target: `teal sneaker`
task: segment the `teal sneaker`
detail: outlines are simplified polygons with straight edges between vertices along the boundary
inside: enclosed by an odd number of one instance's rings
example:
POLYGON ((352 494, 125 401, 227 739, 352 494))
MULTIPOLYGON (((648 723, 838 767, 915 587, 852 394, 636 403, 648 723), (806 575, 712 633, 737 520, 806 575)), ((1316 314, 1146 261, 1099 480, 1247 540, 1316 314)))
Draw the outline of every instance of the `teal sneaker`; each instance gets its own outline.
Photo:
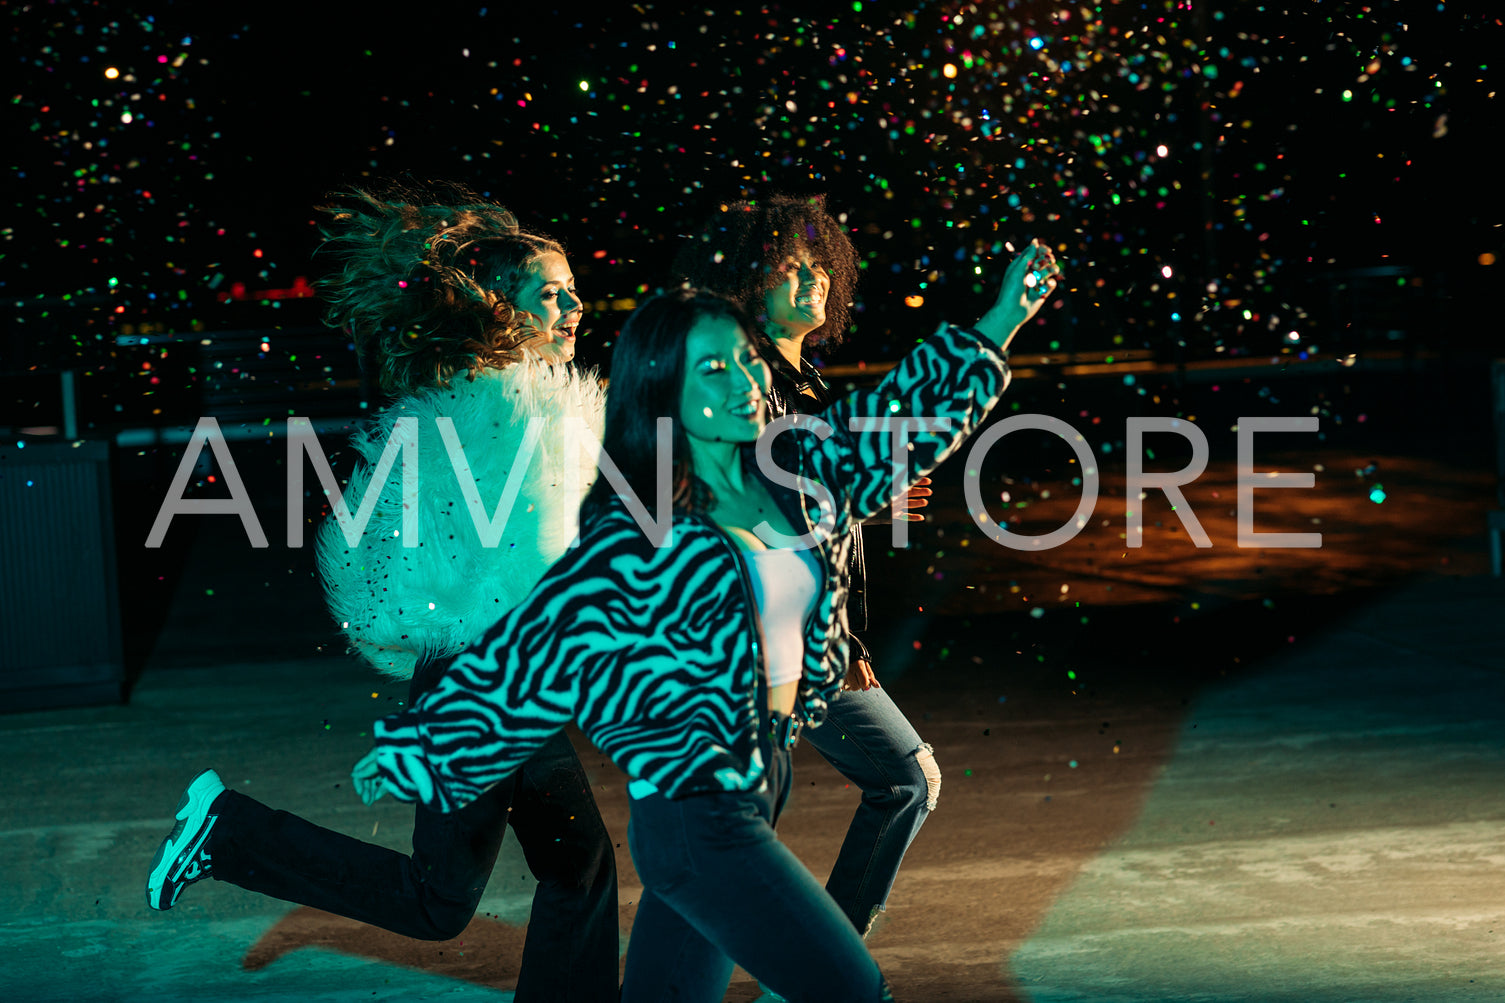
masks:
POLYGON ((210 856, 206 848, 207 840, 218 818, 213 812, 214 802, 227 789, 213 769, 206 769, 193 779, 185 790, 175 813, 176 821, 171 831, 159 847, 153 860, 147 883, 147 900, 150 908, 161 911, 171 909, 185 887, 210 875, 210 856))

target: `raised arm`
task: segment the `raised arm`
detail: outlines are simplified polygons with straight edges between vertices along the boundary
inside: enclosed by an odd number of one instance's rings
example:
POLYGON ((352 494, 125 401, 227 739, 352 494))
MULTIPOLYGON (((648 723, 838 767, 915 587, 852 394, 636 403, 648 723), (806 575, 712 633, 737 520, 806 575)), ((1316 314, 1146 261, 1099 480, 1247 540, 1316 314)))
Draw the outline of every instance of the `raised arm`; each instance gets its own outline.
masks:
POLYGON ((1058 285, 1060 270, 1051 250, 1033 238, 1008 266, 995 304, 974 327, 1002 351, 1007 352, 1011 341, 1020 329, 1039 312, 1046 298, 1058 285))
POLYGON ((1019 329, 1037 314, 1045 298, 1056 287, 1059 270, 1049 249, 1033 241, 1008 265, 997 302, 972 330, 945 324, 912 351, 872 390, 859 390, 834 403, 819 419, 830 425, 830 437, 801 436, 806 454, 814 468, 815 481, 847 494, 851 521, 866 519, 888 507, 896 497, 933 470, 972 434, 1001 396, 1010 379, 1004 352, 1019 329), (885 420, 890 427, 902 419, 912 419, 906 438, 909 450, 899 478, 895 479, 891 457, 892 433, 876 430, 885 420))

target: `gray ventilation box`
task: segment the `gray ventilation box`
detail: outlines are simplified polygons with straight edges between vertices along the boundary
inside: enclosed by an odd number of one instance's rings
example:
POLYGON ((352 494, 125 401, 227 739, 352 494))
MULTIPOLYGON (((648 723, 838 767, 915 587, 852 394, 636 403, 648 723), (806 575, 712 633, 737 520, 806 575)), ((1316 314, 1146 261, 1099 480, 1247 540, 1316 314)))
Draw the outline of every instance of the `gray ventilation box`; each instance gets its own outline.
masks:
POLYGON ((0 712, 118 702, 124 697, 124 669, 112 508, 109 442, 51 439, 11 440, 0 445, 0 712))

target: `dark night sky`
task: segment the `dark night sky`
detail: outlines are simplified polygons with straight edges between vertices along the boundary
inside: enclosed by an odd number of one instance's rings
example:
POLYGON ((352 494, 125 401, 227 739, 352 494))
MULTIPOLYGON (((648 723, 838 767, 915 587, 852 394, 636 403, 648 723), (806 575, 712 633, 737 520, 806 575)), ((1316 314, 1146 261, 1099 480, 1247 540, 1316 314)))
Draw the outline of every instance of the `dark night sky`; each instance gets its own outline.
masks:
MULTIPOLYGON (((194 408, 202 367, 164 361, 175 337, 193 343, 216 331, 316 325, 314 301, 221 304, 217 292, 284 288, 319 271, 310 207, 336 186, 402 173, 459 180, 508 204, 527 224, 564 239, 587 300, 628 299, 661 282, 678 240, 720 200, 775 191, 827 192, 865 258, 856 339, 837 361, 890 357, 941 316, 971 320, 1004 242, 1041 235, 1066 259, 1070 288, 1053 307, 1043 345, 1088 352, 1139 348, 1192 359, 1244 353, 1338 357, 1370 346, 1363 307, 1334 294, 1335 275, 1392 265, 1407 271, 1354 294, 1405 320, 1408 342, 1452 352, 1492 351, 1497 322, 1483 309, 1505 220, 1493 154, 1501 21, 1472 4, 1406 2, 1118 2, 843 4, 840 17, 814 17, 808 4, 679 7, 623 3, 603 18, 541 9, 425 4, 404 15, 333 16, 312 3, 303 17, 226 13, 203 4, 41 3, 4 7, 13 83, 5 149, 11 172, 0 287, 14 317, 6 338, 7 408, 28 406, 28 373, 75 367, 83 374, 87 415, 147 420, 194 408), (146 347, 129 343, 143 329, 159 339, 146 347)), ((620 311, 595 315, 581 356, 603 364, 620 311)))
MULTIPOLYGON (((0 347, 0 461, 13 460, 62 422, 60 370, 76 374, 80 437, 110 441, 127 651, 162 653, 157 630, 174 615, 191 664, 227 646, 302 655, 333 643, 309 550, 281 546, 286 447, 271 434, 289 413, 314 417, 338 468, 348 419, 372 407, 345 337, 320 326, 317 300, 259 296, 321 275, 312 207, 338 187, 401 174, 460 181, 507 204, 528 226, 564 240, 591 311, 579 358, 605 366, 626 304, 662 282, 677 245, 720 200, 825 191, 863 257, 855 336, 827 362, 891 361, 942 317, 969 322, 985 308, 1010 241, 1044 237, 1065 263, 1067 284, 1015 346, 1020 370, 1007 409, 1050 414, 1081 430, 1112 477, 1122 473, 1126 415, 1185 416, 1205 429, 1226 475, 1239 415, 1321 415, 1321 438, 1288 441, 1308 453, 1292 469, 1325 469, 1318 492, 1273 492, 1296 514, 1320 514, 1333 543, 1310 565, 1231 546, 1226 525, 1212 551, 1154 552, 1141 571, 1098 562, 1119 540, 1118 502, 1100 499, 1098 533, 1029 566, 956 541, 955 522, 918 525, 913 553, 869 552, 910 589, 888 593, 907 611, 986 608, 1067 636, 1077 618, 1036 619, 1046 594, 1091 607, 1128 600, 1113 575, 1159 583, 1177 625, 1226 582, 1239 594, 1321 593, 1436 563, 1453 536, 1474 535, 1493 489, 1486 359, 1500 354, 1494 286, 1505 265, 1505 211, 1496 152, 1501 16, 1461 2, 1158 0, 1066 4, 1024 0, 899 5, 846 0, 840 6, 777 4, 684 8, 615 3, 609 15, 432 4, 341 19, 312 3, 301 17, 227 13, 239 4, 0 4, 11 84, 2 145, 11 177, 0 227, 0 299, 9 313, 0 347), (217 417, 275 545, 254 551, 234 518, 177 519, 162 550, 143 547, 196 418, 217 417), (1061 358, 1113 365, 1079 378, 1061 358)), ((1016 443, 984 477, 1047 532, 1059 498, 1075 496, 1064 442, 1016 443)), ((1188 462, 1177 436, 1147 457, 1171 471, 1188 462)), ((189 493, 225 495, 205 462, 189 493)), ((306 490, 305 518, 322 517, 322 501, 306 490)), ((1194 502, 1216 511, 1216 483, 1194 502)))

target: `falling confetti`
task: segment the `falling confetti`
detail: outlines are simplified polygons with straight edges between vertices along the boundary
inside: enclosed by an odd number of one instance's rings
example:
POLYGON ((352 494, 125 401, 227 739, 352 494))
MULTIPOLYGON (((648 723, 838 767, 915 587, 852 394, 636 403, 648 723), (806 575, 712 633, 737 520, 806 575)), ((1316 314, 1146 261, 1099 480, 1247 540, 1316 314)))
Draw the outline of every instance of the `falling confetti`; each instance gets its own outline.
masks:
MULTIPOLYGON (((890 357, 916 327, 911 312, 937 317, 996 278, 996 259, 1029 234, 1044 234, 1064 259, 1075 295, 1066 329, 1075 348, 1183 348, 1194 355, 1349 356, 1342 334, 1323 332, 1326 269, 1413 260, 1412 241, 1432 223, 1417 197, 1450 171, 1463 115, 1492 108, 1498 20, 1458 5, 1227 5, 1157 0, 1135 4, 939 3, 896 16, 858 3, 834 18, 783 5, 717 12, 625 6, 583 21, 558 12, 524 27, 483 7, 394 44, 387 27, 312 19, 297 33, 269 16, 40 4, 12 18, 10 39, 26 72, 11 101, 28 127, 13 146, 16 224, 5 228, 6 292, 27 332, 28 352, 55 361, 57 340, 84 371, 107 374, 112 401, 145 420, 202 387, 277 378, 296 388, 349 375, 350 359, 289 359, 292 346, 230 347, 226 359, 192 336, 237 327, 318 324, 314 305, 286 295, 313 266, 309 206, 338 183, 417 170, 455 179, 515 207, 529 224, 567 239, 606 333, 620 320, 620 307, 661 281, 676 244, 718 201, 779 190, 822 191, 856 235, 865 270, 857 312, 868 353, 890 357)), ((1498 252, 1497 242, 1467 251, 1479 268, 1498 252)))

